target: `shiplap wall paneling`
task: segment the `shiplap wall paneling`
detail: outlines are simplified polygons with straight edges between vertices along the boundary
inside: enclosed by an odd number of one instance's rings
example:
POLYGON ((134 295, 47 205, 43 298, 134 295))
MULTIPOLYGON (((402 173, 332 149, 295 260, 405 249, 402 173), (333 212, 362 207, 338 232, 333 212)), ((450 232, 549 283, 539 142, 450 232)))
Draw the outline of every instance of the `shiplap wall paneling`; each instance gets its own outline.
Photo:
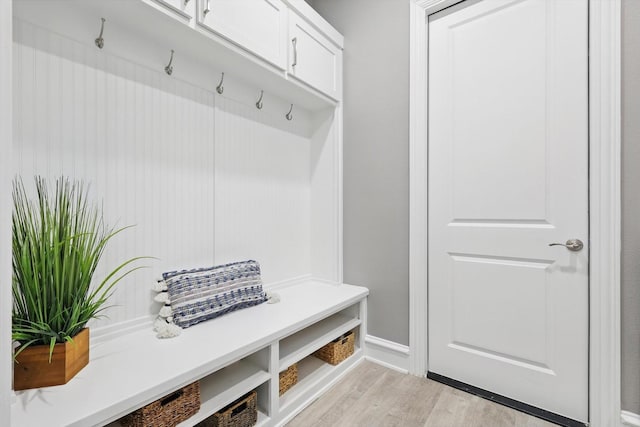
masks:
POLYGON ((95 322, 94 327, 146 317, 154 311, 149 286, 160 273, 168 269, 210 264, 214 262, 215 199, 214 96, 212 92, 170 77, 163 73, 125 60, 17 20, 14 44, 14 108, 15 112, 14 171, 30 183, 35 174, 53 178, 62 175, 82 179, 90 183, 92 196, 103 203, 106 223, 117 226, 136 225, 114 238, 106 253, 96 277, 101 277, 124 259, 140 255, 158 257, 143 263, 151 268, 139 271, 125 279, 115 293, 107 319, 95 322))
POLYGON ((11 282, 11 208, 11 192, 12 128, 12 2, 1 0, 0 5, 0 153, 0 206, 4 207, 0 211, 0 285, 0 340, 0 347, 2 351, 0 355, 0 375, 0 425, 11 426, 12 378, 11 327, 12 295, 11 286, 7 285, 11 282))
POLYGON ((14 142, 14 172, 24 177, 29 185, 32 175, 77 177, 91 183, 92 196, 103 203, 107 222, 118 226, 136 225, 115 238, 109 247, 96 277, 100 277, 128 257, 140 255, 157 257, 144 263, 151 267, 133 274, 118 287, 107 319, 95 322, 94 326, 105 326, 147 317, 156 311, 148 286, 162 271, 203 266, 249 258, 261 261, 265 283, 275 283, 315 274, 324 279, 338 280, 337 230, 338 224, 335 158, 338 154, 332 112, 311 113, 294 107, 292 122, 285 119, 287 101, 268 96, 262 111, 254 106, 256 89, 229 83, 224 96, 129 61, 19 20, 15 33, 15 71, 18 77, 14 92, 16 138, 14 142), (317 269, 311 266, 312 252, 316 258, 317 269))
POLYGON ((335 282, 342 282, 342 262, 341 217, 341 154, 340 140, 337 136, 340 130, 341 109, 336 108, 317 113, 314 117, 315 124, 312 137, 311 162, 311 192, 312 196, 311 211, 312 237, 311 246, 312 274, 316 277, 335 282))
POLYGON ((298 109, 294 113, 294 120, 288 122, 284 117, 286 109, 279 114, 273 108, 266 111, 222 95, 216 99, 216 258, 220 263, 249 258, 258 260, 261 264, 263 281, 268 284, 310 275, 310 141, 308 135, 308 113, 298 109))

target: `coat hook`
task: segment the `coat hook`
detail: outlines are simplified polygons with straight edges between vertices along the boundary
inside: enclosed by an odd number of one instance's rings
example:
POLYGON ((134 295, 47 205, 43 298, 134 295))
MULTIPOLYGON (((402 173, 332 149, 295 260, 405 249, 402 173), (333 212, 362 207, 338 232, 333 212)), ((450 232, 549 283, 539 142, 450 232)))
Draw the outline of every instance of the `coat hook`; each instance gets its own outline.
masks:
POLYGON ((224 90, 223 81, 224 83, 224 72, 222 72, 220 81, 217 87, 216 88, 217 93, 219 94, 223 94, 224 90))
POLYGON ((262 103, 264 91, 262 90, 261 89, 261 93, 259 98, 255 105, 256 105, 257 109, 261 110, 263 107, 263 101, 262 103))
POLYGON ((172 62, 173 60, 174 55, 174 51, 172 48, 171 53, 171 55, 170 60, 168 64, 164 69, 167 74, 170 75, 172 74, 173 70, 172 62))
POLYGON ((103 34, 104 28, 105 18, 102 17, 101 20, 101 28, 99 36, 95 39, 95 43, 98 48, 101 49, 103 48, 104 44, 103 34))
POLYGON ((289 111, 285 116, 287 120, 291 121, 293 118, 292 112, 293 108, 294 105, 292 103, 289 111))

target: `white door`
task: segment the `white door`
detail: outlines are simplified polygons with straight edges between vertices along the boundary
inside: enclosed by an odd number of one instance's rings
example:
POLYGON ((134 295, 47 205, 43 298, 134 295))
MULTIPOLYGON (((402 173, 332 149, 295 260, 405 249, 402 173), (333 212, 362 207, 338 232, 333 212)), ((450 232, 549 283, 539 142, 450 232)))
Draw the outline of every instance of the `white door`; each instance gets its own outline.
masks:
POLYGON ((429 17, 429 116, 428 120, 429 168, 429 371, 575 420, 588 421, 588 5, 586 0, 475 0, 462 3, 429 17), (576 251, 549 243, 561 243, 577 238, 586 243, 582 250, 576 251))

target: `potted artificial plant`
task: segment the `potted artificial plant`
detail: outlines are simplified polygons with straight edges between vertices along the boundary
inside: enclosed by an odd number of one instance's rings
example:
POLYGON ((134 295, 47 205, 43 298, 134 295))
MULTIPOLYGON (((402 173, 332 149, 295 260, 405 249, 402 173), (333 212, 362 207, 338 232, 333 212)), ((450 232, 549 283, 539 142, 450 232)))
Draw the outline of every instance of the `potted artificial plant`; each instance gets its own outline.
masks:
POLYGON ((141 257, 132 258, 119 265, 104 278, 92 284, 93 275, 108 242, 125 228, 116 229, 105 226, 101 210, 90 201, 86 187, 79 181, 72 182, 65 178, 57 179, 52 194, 43 178, 35 177, 36 198, 31 201, 21 179, 15 179, 13 186, 13 293, 12 338, 17 344, 14 355, 14 390, 65 384, 89 362, 89 333, 86 325, 89 320, 100 316, 116 284, 125 276, 138 268, 127 267, 141 257))

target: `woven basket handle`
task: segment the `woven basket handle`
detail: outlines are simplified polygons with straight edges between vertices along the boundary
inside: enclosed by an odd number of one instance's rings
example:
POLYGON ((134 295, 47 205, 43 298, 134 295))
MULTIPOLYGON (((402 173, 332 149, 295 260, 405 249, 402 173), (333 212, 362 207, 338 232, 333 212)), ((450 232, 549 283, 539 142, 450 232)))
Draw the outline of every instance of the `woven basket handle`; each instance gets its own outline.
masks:
POLYGON ((237 415, 243 411, 247 408, 248 403, 249 402, 245 401, 244 402, 232 410, 231 416, 233 417, 237 415))
POLYGON ((164 406, 173 401, 174 401, 179 398, 184 394, 184 391, 181 389, 166 397, 161 400, 160 405, 164 406))
POLYGON ((353 331, 349 331, 343 335, 343 338, 341 344, 345 344, 348 340, 349 338, 353 333, 353 331))

